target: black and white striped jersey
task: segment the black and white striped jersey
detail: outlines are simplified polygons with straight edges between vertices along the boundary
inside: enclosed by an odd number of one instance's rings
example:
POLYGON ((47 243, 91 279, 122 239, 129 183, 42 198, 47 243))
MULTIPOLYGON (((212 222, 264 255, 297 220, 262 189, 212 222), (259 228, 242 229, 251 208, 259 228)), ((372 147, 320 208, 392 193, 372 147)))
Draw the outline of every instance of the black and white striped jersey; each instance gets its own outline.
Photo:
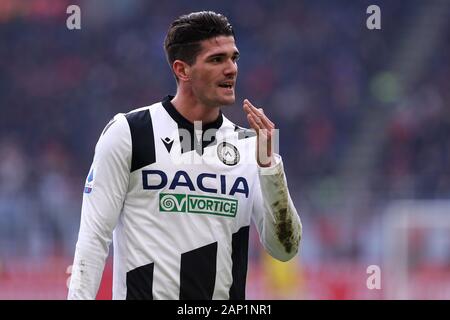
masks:
POLYGON ((252 218, 266 250, 276 259, 287 261, 297 253, 302 230, 300 219, 289 195, 281 158, 276 154, 276 164, 267 168, 258 167, 255 158, 256 137, 252 131, 239 128, 221 114, 216 121, 203 126, 191 123, 179 114, 170 101, 174 97, 168 96, 161 102, 123 114, 118 114, 105 128, 96 146, 94 158, 84 187, 81 221, 68 295, 68 299, 95 299, 112 239, 114 247, 113 272, 113 299, 245 299, 249 229, 252 218))

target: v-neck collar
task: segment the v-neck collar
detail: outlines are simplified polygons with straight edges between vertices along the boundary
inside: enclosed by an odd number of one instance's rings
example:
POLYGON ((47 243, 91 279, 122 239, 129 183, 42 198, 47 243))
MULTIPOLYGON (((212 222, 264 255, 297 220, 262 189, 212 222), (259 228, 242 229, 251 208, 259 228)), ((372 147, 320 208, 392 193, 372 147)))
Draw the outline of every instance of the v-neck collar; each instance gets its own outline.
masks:
MULTIPOLYGON (((204 148, 218 144, 217 143, 216 136, 208 137, 208 140, 204 140, 204 133, 210 129, 215 129, 216 132, 223 124, 223 115, 221 111, 219 111, 219 115, 215 121, 205 124, 202 123, 202 133, 201 144, 196 135, 194 124, 188 120, 179 113, 171 102, 174 96, 168 95, 162 100, 162 104, 165 109, 170 116, 177 124, 179 130, 182 129, 187 130, 190 134, 190 145, 184 145, 182 148, 182 153, 191 151, 196 150, 199 155, 202 155, 204 148)), ((180 142, 183 135, 180 134, 180 142)))

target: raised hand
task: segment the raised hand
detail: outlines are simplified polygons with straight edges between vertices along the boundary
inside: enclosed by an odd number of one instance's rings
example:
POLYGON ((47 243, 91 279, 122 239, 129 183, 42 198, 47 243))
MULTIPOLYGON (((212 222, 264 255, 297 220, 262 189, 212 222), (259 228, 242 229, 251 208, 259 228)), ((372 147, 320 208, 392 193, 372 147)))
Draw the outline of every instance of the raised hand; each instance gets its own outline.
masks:
POLYGON ((251 104, 249 100, 245 99, 243 103, 243 108, 247 115, 247 119, 251 128, 255 130, 257 134, 257 161, 259 166, 263 167, 267 167, 271 166, 274 162, 273 157, 272 142, 274 135, 275 126, 273 122, 265 115, 262 108, 257 108, 251 104))

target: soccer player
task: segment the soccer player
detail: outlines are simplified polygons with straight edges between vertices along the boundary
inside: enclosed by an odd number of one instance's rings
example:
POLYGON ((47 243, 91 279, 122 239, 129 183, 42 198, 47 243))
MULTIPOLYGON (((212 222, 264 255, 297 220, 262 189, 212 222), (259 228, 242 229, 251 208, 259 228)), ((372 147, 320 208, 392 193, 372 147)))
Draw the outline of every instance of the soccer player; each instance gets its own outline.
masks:
POLYGON ((234 103, 239 52, 236 46, 232 27, 224 15, 204 11, 181 16, 171 24, 164 45, 168 60, 177 82, 177 92, 152 105, 115 116, 104 129, 96 146, 94 158, 86 182, 83 198, 81 221, 68 295, 68 299, 95 299, 112 238, 114 247, 113 274, 113 299, 245 299, 249 230, 252 219, 256 226, 263 246, 275 259, 287 261, 297 254, 302 232, 301 222, 289 194, 281 157, 273 152, 271 147, 275 127, 262 110, 254 107, 248 100, 244 100, 243 107, 252 130, 245 130, 235 125, 222 114, 220 108, 234 103))

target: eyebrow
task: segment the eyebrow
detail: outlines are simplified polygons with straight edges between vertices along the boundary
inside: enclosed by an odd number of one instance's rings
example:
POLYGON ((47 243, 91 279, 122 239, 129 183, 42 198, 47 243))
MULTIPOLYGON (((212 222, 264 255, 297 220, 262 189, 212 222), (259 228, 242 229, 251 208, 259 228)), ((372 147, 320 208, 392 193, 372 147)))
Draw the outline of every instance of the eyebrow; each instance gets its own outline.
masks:
MULTIPOLYGON (((228 55, 225 53, 216 53, 218 54, 213 54, 209 56, 206 57, 206 59, 209 59, 217 57, 223 57, 228 55)), ((239 57, 240 55, 239 51, 235 50, 237 51, 234 51, 232 56, 235 57, 239 57)))

